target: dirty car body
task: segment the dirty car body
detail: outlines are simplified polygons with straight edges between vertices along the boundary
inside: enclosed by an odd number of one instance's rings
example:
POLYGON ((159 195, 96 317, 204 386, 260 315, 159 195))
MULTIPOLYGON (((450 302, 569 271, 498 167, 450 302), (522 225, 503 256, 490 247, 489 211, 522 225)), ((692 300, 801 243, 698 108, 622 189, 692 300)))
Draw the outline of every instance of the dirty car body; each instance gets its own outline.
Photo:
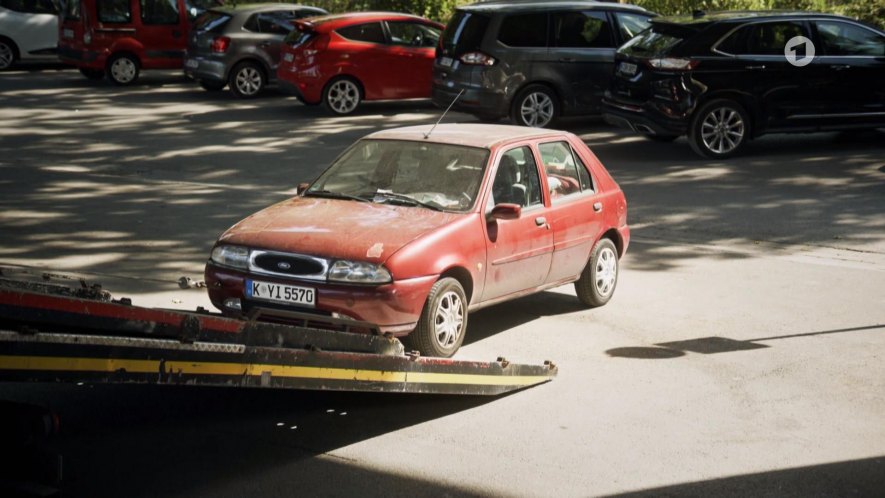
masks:
POLYGON ((579 138, 567 132, 497 125, 457 124, 439 126, 428 136, 430 125, 402 128, 373 133, 352 145, 312 184, 295 197, 266 208, 234 225, 219 238, 205 270, 211 302, 228 315, 245 315, 257 308, 272 316, 274 311, 295 311, 367 322, 404 339, 427 356, 452 356, 463 340, 469 311, 575 281, 579 299, 589 306, 606 304, 617 282, 617 261, 626 251, 630 237, 625 196, 601 163, 579 138))

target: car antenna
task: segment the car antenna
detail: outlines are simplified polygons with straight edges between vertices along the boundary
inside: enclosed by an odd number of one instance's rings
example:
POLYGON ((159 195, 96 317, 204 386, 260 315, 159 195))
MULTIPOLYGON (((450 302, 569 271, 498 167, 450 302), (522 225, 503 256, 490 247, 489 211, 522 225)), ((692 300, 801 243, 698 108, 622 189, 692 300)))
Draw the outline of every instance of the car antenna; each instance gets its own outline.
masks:
POLYGON ((442 120, 448 112, 465 90, 466 89, 462 89, 442 114, 440 117, 430 130, 424 135, 424 139, 428 139, 431 134, 437 126, 442 120))

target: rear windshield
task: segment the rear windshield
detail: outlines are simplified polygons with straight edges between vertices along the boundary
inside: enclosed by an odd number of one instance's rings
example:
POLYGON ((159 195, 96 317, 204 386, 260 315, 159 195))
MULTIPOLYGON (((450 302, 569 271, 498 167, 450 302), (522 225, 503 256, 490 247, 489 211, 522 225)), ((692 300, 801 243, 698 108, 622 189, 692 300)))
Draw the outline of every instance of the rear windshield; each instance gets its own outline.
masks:
POLYGON ((292 47, 296 47, 302 45, 314 37, 316 33, 307 26, 296 24, 294 29, 285 37, 284 42, 292 47))
POLYGON ((67 0, 67 1, 64 7, 63 16, 63 20, 80 20, 81 14, 81 0, 67 0))
POLYGON ((229 21, 232 17, 230 15, 216 11, 207 11, 198 17, 193 27, 194 31, 219 33, 229 21))
POLYGON ((652 24, 652 28, 641 33, 621 47, 617 52, 633 56, 644 57, 655 57, 667 55, 677 46, 691 35, 693 31, 675 28, 666 25, 652 24))
POLYGON ((442 36, 442 50, 448 55, 458 56, 464 53, 479 50, 490 19, 487 16, 464 11, 457 11, 447 26, 442 36))

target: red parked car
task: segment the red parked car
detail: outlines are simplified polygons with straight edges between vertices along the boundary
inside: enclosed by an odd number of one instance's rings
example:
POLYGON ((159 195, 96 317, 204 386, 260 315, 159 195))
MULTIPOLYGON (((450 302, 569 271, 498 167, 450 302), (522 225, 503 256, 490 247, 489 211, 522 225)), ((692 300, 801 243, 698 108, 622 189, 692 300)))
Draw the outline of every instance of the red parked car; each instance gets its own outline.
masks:
POLYGON ((321 102, 333 113, 341 115, 352 113, 363 100, 377 100, 429 98, 431 94, 432 67, 439 38, 444 26, 424 18, 406 14, 386 13, 355 13, 320 17, 296 22, 297 29, 291 32, 285 41, 276 75, 282 89, 297 96, 306 104, 317 104, 321 102))
POLYGON ((572 282, 582 303, 591 307, 606 304, 612 296, 617 283, 619 258, 626 252, 630 236, 625 195, 594 154, 580 139, 568 132, 498 125, 446 124, 430 132, 430 125, 394 129, 371 134, 351 146, 312 184, 299 186, 300 194, 247 217, 224 233, 213 248, 205 273, 210 300, 227 315, 251 315, 259 308, 262 316, 284 316, 288 310, 375 323, 381 331, 403 337, 409 346, 429 356, 452 356, 464 340, 469 311, 572 282))

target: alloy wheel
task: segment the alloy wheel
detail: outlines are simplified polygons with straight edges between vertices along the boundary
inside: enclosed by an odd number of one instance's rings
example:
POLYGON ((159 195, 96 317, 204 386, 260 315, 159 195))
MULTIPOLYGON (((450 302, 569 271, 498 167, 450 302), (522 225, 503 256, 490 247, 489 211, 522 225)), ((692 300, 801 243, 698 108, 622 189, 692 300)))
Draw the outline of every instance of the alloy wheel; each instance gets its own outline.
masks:
POLYGON ((258 93, 261 89, 263 85, 263 76, 257 68, 250 66, 245 66, 237 74, 235 83, 240 93, 245 96, 252 96, 258 93))
POLYGON ((452 348, 457 343, 460 336, 463 331, 464 317, 464 307, 461 299, 459 295, 453 291, 449 291, 439 298, 435 315, 434 316, 434 337, 438 346, 444 349, 452 348))
POLYGON ((745 132, 745 123, 740 113, 735 109, 728 107, 717 107, 707 114, 701 125, 701 137, 705 147, 709 150, 718 154, 727 154, 733 151, 742 143, 745 132))
POLYGON ((598 293, 602 296, 606 296, 613 291, 617 278, 617 258, 613 250, 608 247, 604 247, 600 252, 596 261, 595 278, 595 285, 598 293))
POLYGON ((0 42, 0 69, 5 69, 11 66, 14 58, 14 53, 11 47, 6 43, 0 42))
POLYGON ((527 126, 534 127, 544 127, 552 121, 554 110, 554 104, 550 96, 542 92, 532 92, 525 97, 522 101, 519 109, 521 119, 527 126))
POLYGON ((347 114, 356 109, 360 99, 360 91, 356 84, 349 80, 343 79, 333 83, 328 92, 327 101, 328 105, 337 113, 342 114, 347 114))

